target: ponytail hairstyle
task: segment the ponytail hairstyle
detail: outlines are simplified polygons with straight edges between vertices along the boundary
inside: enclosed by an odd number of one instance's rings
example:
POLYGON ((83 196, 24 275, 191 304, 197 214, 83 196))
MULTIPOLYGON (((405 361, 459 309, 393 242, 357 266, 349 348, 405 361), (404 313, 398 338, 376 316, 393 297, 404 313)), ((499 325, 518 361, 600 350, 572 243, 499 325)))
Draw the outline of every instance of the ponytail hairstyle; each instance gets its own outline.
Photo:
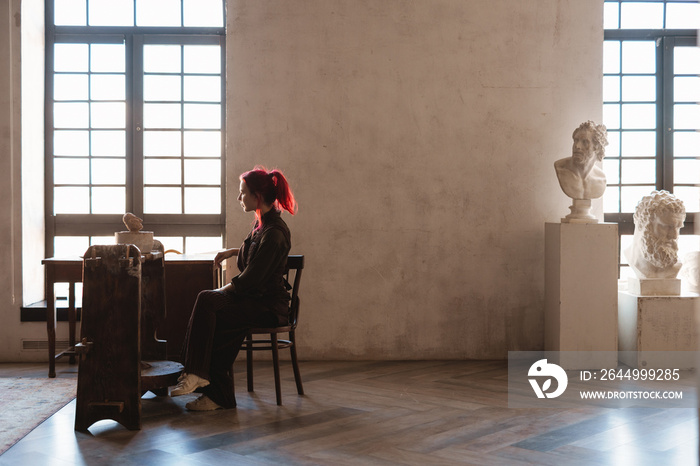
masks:
MULTIPOLYGON (((293 216, 297 211, 298 207, 293 194, 286 178, 282 172, 276 169, 268 171, 262 166, 257 166, 252 170, 244 173, 240 175, 240 179, 245 183, 252 194, 257 197, 259 202, 263 202, 271 205, 277 210, 286 210, 293 216)), ((262 216, 259 207, 256 211, 257 227, 258 229, 262 227, 262 216)))

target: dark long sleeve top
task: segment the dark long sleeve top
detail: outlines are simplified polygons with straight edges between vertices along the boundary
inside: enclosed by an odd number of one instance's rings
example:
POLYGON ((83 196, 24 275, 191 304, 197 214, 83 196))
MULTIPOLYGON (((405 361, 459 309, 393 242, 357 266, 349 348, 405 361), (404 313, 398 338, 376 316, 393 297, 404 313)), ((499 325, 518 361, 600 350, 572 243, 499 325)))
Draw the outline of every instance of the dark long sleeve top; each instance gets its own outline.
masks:
POLYGON ((237 265, 240 273, 231 280, 235 293, 252 297, 276 299, 287 301, 290 299, 285 283, 284 276, 288 256, 291 246, 291 238, 289 229, 281 216, 279 211, 272 209, 262 217, 262 227, 258 229, 254 228, 244 241, 240 249, 237 260, 237 265))

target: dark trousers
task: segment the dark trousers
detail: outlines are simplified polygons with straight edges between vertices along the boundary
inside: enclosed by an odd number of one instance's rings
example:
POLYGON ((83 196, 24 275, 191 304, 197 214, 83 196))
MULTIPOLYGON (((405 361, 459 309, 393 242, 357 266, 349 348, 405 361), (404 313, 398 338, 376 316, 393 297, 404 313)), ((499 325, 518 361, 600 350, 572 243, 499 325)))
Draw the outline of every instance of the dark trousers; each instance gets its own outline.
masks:
POLYGON ((280 324, 277 311, 287 308, 284 303, 263 300, 240 296, 233 293, 216 290, 206 290, 199 293, 188 326, 183 353, 184 372, 193 374, 210 381, 208 386, 198 390, 206 395, 213 401, 224 408, 232 408, 236 406, 233 384, 232 366, 244 340, 248 329, 256 327, 272 327, 280 324))

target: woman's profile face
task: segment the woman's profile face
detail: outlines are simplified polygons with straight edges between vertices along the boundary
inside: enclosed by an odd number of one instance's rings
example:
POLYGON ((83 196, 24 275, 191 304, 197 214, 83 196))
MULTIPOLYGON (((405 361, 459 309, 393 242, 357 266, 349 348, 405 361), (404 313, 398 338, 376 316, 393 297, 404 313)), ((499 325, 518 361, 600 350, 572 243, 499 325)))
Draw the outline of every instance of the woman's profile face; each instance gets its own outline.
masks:
POLYGON ((251 193, 247 185, 244 180, 240 181, 239 195, 237 199, 239 201, 245 212, 255 211, 259 205, 259 201, 257 197, 251 193))

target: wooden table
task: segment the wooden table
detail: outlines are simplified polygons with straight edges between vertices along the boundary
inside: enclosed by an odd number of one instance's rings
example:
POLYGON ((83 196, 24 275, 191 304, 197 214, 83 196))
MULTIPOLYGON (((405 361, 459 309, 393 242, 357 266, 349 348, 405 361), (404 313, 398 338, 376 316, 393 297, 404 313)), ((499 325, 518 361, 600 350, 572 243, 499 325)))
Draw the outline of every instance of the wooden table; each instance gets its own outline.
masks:
MULTIPOLYGON (((178 255, 168 253, 165 257, 165 270, 166 316, 164 330, 157 336, 168 341, 167 350, 168 359, 179 361, 189 318, 198 293, 202 290, 216 288, 222 285, 222 272, 213 265, 214 254, 178 255)), ((82 272, 83 262, 81 257, 71 257, 67 258, 47 258, 42 261, 45 267, 45 293, 47 305, 47 321, 49 372, 49 377, 55 377, 55 361, 64 356, 69 356, 71 364, 75 362, 76 323, 76 307, 75 284, 82 282, 82 272), (56 313, 54 283, 69 283, 68 310, 69 334, 69 348, 56 353, 56 313)))

